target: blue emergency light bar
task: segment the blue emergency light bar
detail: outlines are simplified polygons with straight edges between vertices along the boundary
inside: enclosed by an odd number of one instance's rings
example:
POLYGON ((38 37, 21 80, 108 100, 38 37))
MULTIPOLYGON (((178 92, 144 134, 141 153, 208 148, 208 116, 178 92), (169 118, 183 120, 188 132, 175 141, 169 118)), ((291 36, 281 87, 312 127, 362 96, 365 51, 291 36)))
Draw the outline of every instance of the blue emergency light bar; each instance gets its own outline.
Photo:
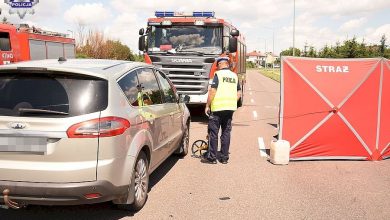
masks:
POLYGON ((162 11, 156 11, 155 14, 156 17, 213 17, 215 16, 215 12, 194 12, 190 13, 182 12, 162 11))
POLYGON ((196 17, 213 17, 215 16, 215 12, 193 12, 193 16, 196 17))

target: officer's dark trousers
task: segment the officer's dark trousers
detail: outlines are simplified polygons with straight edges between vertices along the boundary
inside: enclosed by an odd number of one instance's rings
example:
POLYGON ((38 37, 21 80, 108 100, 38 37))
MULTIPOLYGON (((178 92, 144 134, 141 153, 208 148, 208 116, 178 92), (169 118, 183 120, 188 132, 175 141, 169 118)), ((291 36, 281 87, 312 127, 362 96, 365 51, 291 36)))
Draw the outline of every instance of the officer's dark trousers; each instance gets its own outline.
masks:
POLYGON ((218 158, 217 157, 218 141, 218 137, 219 129, 222 128, 221 139, 221 159, 229 160, 229 154, 230 138, 232 127, 231 123, 232 121, 233 111, 218 111, 216 112, 212 112, 209 118, 208 131, 209 129, 209 145, 208 158, 213 160, 218 158))

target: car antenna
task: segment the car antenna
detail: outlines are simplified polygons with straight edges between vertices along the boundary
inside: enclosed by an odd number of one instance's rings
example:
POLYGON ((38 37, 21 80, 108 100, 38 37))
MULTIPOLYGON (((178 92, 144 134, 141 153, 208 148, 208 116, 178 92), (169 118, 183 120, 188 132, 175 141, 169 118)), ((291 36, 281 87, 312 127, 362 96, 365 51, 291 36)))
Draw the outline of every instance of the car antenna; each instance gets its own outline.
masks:
POLYGON ((58 60, 58 62, 64 62, 68 60, 64 57, 59 57, 58 60))

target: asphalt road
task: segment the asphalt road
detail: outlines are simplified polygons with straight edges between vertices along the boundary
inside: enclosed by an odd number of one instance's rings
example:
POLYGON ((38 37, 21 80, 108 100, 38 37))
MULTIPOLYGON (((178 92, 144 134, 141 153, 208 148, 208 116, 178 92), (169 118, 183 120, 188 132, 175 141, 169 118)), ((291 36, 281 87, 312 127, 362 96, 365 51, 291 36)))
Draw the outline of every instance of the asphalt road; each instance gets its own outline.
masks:
MULTIPOLYGON (((199 159, 188 156, 183 159, 172 156, 158 169, 151 175, 151 188, 147 203, 143 209, 137 213, 125 212, 114 208, 108 203, 70 207, 51 207, 33 206, 23 210, 0 210, 0 219, 105 219, 109 220, 126 219, 287 219, 390 219, 390 160, 377 162, 361 161, 318 161, 292 162, 286 166, 275 166, 268 162, 266 155, 259 150, 259 144, 268 147, 273 135, 277 133, 275 127, 278 122, 279 84, 254 71, 248 70, 244 107, 239 109, 234 116, 230 159, 228 164, 209 165, 200 163, 199 159)), ((198 139, 205 139, 206 134, 207 120, 199 113, 199 109, 192 109, 193 119, 191 126, 191 143, 198 139)))

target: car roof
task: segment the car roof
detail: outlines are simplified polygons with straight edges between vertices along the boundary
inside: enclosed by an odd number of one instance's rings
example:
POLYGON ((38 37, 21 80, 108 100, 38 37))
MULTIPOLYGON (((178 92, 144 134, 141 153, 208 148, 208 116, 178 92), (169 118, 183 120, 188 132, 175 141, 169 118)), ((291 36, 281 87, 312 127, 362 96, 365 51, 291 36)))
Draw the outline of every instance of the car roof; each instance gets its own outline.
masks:
POLYGON ((108 79, 112 77, 116 78, 128 71, 135 68, 140 67, 152 67, 152 65, 140 62, 127 61, 121 60, 92 59, 68 59, 64 61, 60 61, 56 59, 45 59, 47 60, 27 61, 9 65, 0 66, 0 70, 15 69, 22 68, 26 69, 30 68, 35 69, 44 68, 50 71, 56 71, 77 73, 81 74, 94 76, 102 78, 108 79))

